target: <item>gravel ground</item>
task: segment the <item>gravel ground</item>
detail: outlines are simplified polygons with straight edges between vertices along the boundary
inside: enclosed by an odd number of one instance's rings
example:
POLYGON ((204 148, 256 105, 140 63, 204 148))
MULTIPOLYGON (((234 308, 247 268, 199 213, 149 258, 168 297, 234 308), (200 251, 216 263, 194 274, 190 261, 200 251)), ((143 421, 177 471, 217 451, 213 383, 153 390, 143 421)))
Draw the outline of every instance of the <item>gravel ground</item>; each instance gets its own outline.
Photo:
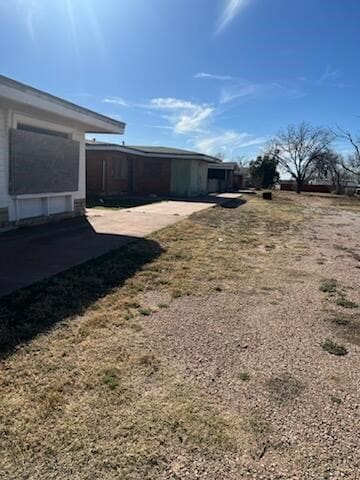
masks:
MULTIPOLYGON (((197 386, 201 387, 221 408, 239 416, 252 432, 252 441, 242 447, 242 456, 238 464, 230 466, 224 478, 289 479, 360 479, 360 472, 360 322, 358 309, 336 304, 340 299, 360 304, 360 221, 358 211, 332 206, 327 202, 303 196, 302 201, 308 219, 301 231, 272 238, 274 246, 268 253, 271 260, 263 274, 263 282, 255 288, 239 287, 238 293, 222 291, 211 294, 183 297, 172 301, 169 306, 143 319, 143 326, 151 347, 168 360, 169 364, 197 386), (321 347, 327 338, 345 347, 348 353, 343 356, 332 355, 321 347), (338 325, 330 320, 342 316, 350 325, 338 325), (336 286, 331 289, 320 289, 324 281, 331 281, 336 286)), ((145 295, 141 302, 152 306, 169 300, 154 292, 145 295)), ((261 259, 254 254, 253 259, 255 271, 261 259)))
POLYGON ((33 287, 17 292, 0 302, 1 331, 0 394, 0 479, 154 480, 329 479, 359 479, 359 423, 360 278, 359 203, 343 198, 323 198, 276 193, 272 202, 264 202, 258 194, 231 208, 216 207, 196 214, 147 238, 33 287))

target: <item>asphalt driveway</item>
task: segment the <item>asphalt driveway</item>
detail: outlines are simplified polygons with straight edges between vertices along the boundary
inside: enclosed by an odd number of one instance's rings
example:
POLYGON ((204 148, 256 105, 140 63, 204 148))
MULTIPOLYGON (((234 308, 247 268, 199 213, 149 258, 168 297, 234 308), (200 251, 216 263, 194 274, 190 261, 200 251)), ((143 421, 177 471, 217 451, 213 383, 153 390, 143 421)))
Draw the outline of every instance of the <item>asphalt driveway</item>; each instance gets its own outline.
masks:
POLYGON ((56 223, 19 229, 0 234, 0 297, 20 288, 25 287, 79 264, 118 248, 138 238, 145 237, 153 232, 175 223, 185 217, 195 212, 226 202, 239 196, 235 194, 225 194, 191 201, 166 201, 122 210, 102 209, 94 209, 88 210, 87 217, 70 219, 56 223))

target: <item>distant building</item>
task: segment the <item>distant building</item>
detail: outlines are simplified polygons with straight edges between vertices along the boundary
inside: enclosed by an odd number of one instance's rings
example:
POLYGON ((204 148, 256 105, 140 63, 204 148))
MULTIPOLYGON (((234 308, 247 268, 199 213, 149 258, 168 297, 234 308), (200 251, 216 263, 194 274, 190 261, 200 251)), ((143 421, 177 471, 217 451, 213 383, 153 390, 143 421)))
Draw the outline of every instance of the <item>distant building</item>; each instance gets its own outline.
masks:
MULTIPOLYGON (((332 189, 332 185, 328 183, 315 184, 307 183, 302 186, 301 189, 304 192, 331 193, 332 189)), ((280 190, 289 191, 296 191, 297 189, 297 185, 295 181, 296 180, 280 180, 280 190)))
POLYGON ((157 146, 131 146, 88 141, 86 147, 86 172, 87 194, 93 196, 140 195, 149 195, 189 197, 208 194, 208 166, 221 162, 216 158, 196 152, 173 148, 157 146))
POLYGON ((208 189, 209 193, 219 192, 223 192, 232 191, 234 188, 234 172, 236 167, 238 166, 236 162, 223 162, 216 164, 208 164, 208 189))
POLYGON ((208 169, 208 188, 209 192, 222 192, 238 190, 242 188, 248 188, 251 183, 249 167, 239 166, 238 162, 223 162, 218 164, 209 164, 208 169))
MULTIPOLYGON (((335 186, 329 179, 319 177, 312 180, 302 186, 301 189, 303 192, 326 193, 340 193, 348 195, 354 195, 356 191, 360 184, 355 177, 344 180, 341 181, 340 187, 337 192, 336 184, 335 186)), ((296 191, 297 186, 295 180, 280 180, 280 189, 288 191, 296 191)))
POLYGON ((251 185, 251 180, 250 167, 240 165, 237 170, 234 171, 234 185, 236 189, 245 189, 250 187, 251 185))

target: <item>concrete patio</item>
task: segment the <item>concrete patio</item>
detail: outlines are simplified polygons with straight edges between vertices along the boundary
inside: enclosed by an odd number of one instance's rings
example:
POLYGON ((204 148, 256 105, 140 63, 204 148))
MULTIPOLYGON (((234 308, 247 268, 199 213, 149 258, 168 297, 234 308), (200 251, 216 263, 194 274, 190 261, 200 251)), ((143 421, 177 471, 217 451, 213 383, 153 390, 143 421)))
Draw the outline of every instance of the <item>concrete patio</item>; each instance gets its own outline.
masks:
POLYGON ((0 234, 0 296, 6 295, 17 289, 25 287, 120 247, 138 238, 142 238, 158 230, 173 224, 194 213, 238 198, 239 194, 223 194, 190 201, 171 200, 120 210, 95 208, 87 210, 87 218, 77 218, 66 220, 56 223, 18 229, 0 234))

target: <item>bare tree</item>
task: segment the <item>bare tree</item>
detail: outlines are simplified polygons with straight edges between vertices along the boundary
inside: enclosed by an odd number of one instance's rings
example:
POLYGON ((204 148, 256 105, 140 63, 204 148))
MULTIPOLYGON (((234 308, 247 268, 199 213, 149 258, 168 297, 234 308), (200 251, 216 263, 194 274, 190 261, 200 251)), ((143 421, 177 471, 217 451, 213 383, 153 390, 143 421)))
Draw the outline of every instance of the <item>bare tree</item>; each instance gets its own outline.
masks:
POLYGON ((349 172, 358 177, 360 177, 360 135, 355 136, 350 132, 338 127, 336 134, 337 138, 340 138, 348 142, 351 146, 353 150, 353 153, 347 156, 343 163, 343 167, 349 172))
POLYGON ((232 160, 238 164, 240 166, 238 167, 244 166, 248 166, 249 162, 250 162, 249 158, 245 155, 239 155, 232 159, 232 160))
POLYGON ((297 193, 301 192, 303 185, 307 183, 314 175, 318 167, 318 163, 326 152, 329 150, 330 145, 334 138, 333 134, 330 130, 319 127, 315 127, 305 122, 298 125, 290 125, 285 129, 281 131, 271 140, 269 153, 273 155, 277 159, 279 166, 295 180, 297 193))
POLYGON ((219 159, 222 162, 224 162, 225 158, 225 156, 224 152, 219 151, 215 156, 215 158, 219 159))
POLYGON ((321 157, 317 162, 317 173, 322 179, 326 179, 330 180, 335 190, 335 193, 338 194, 342 193, 344 187, 347 181, 350 179, 351 175, 344 167, 344 158, 338 153, 334 151, 330 150, 321 157))

